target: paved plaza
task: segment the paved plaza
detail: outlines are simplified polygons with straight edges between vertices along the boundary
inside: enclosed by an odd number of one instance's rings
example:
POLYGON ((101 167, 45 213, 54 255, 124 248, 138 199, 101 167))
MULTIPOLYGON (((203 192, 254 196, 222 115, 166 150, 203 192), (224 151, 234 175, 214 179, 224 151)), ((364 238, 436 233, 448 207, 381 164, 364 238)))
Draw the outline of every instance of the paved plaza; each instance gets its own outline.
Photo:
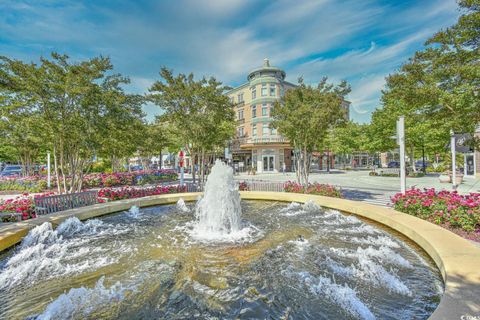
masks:
MULTIPOLYGON (((390 201, 390 197, 400 191, 400 179, 396 177, 387 177, 369 176, 369 171, 347 171, 333 170, 329 173, 325 172, 310 173, 310 182, 327 183, 339 187, 343 190, 344 196, 349 199, 362 201, 380 205, 387 205, 390 201)), ((407 188, 415 187, 420 189, 429 188, 452 190, 452 184, 440 183, 437 174, 430 174, 424 177, 414 178, 407 178, 407 188)), ((235 179, 242 181, 256 180, 282 182, 289 181, 295 181, 296 178, 295 173, 274 173, 250 175, 241 172, 235 179)), ((480 180, 473 178, 465 178, 462 184, 458 186, 459 193, 480 192, 480 180)))

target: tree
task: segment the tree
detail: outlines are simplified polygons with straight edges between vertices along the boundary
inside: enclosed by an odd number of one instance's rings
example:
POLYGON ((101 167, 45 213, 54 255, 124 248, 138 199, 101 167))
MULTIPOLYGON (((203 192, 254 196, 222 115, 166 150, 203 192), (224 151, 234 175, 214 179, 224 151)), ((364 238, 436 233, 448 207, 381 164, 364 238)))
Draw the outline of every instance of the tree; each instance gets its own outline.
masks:
POLYGON ((369 143, 368 130, 369 125, 365 124, 360 124, 352 121, 348 121, 341 125, 335 127, 329 130, 326 140, 327 141, 326 145, 330 151, 332 151, 340 155, 348 155, 358 151, 371 151, 371 147, 369 143))
POLYGON ((98 151, 98 155, 110 160, 113 172, 118 171, 121 166, 121 162, 126 160, 133 155, 149 136, 147 129, 147 124, 143 121, 144 114, 141 107, 144 100, 144 96, 132 94, 130 95, 124 94, 119 87, 116 86, 112 89, 105 88, 104 98, 110 107, 106 109, 103 121, 103 125, 99 128, 102 132, 100 136, 100 147, 98 151))
POLYGON ((225 87, 214 78, 204 78, 195 82, 193 74, 174 76, 171 70, 162 67, 160 74, 162 80, 154 83, 150 89, 149 99, 163 110, 165 119, 169 122, 182 144, 189 154, 192 160, 192 169, 193 179, 195 183, 195 163, 199 164, 201 182, 205 180, 205 166, 208 154, 214 151, 216 147, 224 145, 226 141, 232 137, 235 129, 234 112, 233 107, 228 98, 224 95, 225 87))
POLYGON ((449 131, 473 133, 480 122, 480 65, 479 61, 480 53, 480 2, 476 0, 459 0, 459 7, 464 12, 455 25, 437 33, 426 42, 426 49, 416 52, 414 56, 395 73, 387 77, 387 83, 382 98, 383 110, 379 109, 372 116, 372 133, 376 140, 376 149, 392 148, 394 141, 387 141, 389 135, 393 134, 395 129, 395 120, 400 115, 405 115, 406 119, 407 148, 413 166, 415 148, 425 147, 432 152, 441 152, 448 141, 449 131))
MULTIPOLYGON (((108 58, 98 57, 76 63, 69 62, 69 56, 52 53, 51 59, 41 58, 40 65, 26 63, 1 56, 0 75, 0 87, 2 99, 2 110, 8 110, 7 121, 14 123, 17 129, 30 124, 34 133, 48 149, 53 150, 55 176, 59 193, 78 191, 82 189, 83 175, 87 171, 95 155, 113 141, 106 137, 121 134, 118 125, 122 123, 122 130, 128 130, 130 124, 138 123, 144 117, 140 110, 141 99, 124 93, 121 86, 129 81, 118 74, 108 74, 113 68, 108 58)), ((9 142, 18 148, 21 144, 14 139, 15 127, 7 127, 9 142)))
POLYGON ((328 84, 326 76, 315 88, 304 83, 302 78, 299 79, 299 85, 285 93, 280 102, 277 102, 272 112, 272 119, 271 126, 288 139, 293 146, 296 152, 296 173, 298 182, 305 185, 308 184, 308 179, 310 168, 311 158, 313 150, 320 150, 324 145, 329 130, 338 125, 346 119, 346 110, 341 107, 345 97, 350 91, 350 86, 344 81, 338 85, 328 84))
POLYGON ((161 169, 162 155, 163 150, 174 152, 180 151, 181 145, 176 136, 176 132, 170 123, 169 123, 164 115, 160 116, 157 116, 154 123, 148 124, 146 125, 145 136, 141 143, 138 146, 138 155, 142 158, 150 158, 157 155, 159 158, 159 169, 161 169))
POLYGON ((329 132, 327 141, 331 151, 340 154, 350 154, 356 151, 368 151, 367 136, 368 124, 361 124, 351 121, 347 121, 344 125, 340 125, 333 128, 329 132))

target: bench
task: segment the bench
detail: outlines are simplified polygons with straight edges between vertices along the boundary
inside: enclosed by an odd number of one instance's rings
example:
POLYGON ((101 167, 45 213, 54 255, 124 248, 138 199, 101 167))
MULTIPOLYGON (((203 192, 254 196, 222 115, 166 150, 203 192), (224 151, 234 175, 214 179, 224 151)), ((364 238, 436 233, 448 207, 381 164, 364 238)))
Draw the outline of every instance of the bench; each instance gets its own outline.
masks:
POLYGON ((47 214, 70 209, 92 205, 98 203, 97 196, 97 191, 85 191, 85 192, 57 195, 52 196, 40 197, 34 199, 35 207, 35 211, 36 215, 47 214))

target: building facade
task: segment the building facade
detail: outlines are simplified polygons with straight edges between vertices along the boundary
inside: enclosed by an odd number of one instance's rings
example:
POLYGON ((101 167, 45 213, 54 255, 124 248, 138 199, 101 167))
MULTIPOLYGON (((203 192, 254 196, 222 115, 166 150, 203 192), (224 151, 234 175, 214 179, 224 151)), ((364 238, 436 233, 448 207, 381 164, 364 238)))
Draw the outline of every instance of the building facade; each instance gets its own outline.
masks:
MULTIPOLYGON (((265 59, 262 66, 253 70, 248 74, 247 82, 231 90, 226 93, 234 105, 237 121, 237 133, 230 146, 234 166, 240 171, 249 171, 253 169, 257 172, 280 172, 284 169, 288 171, 293 171, 293 155, 292 148, 288 140, 281 135, 274 129, 270 127, 271 119, 271 110, 287 90, 296 87, 291 83, 285 81, 286 73, 281 69, 270 65, 269 60, 265 59)), ((344 105, 348 116, 349 103, 345 101, 344 105)))

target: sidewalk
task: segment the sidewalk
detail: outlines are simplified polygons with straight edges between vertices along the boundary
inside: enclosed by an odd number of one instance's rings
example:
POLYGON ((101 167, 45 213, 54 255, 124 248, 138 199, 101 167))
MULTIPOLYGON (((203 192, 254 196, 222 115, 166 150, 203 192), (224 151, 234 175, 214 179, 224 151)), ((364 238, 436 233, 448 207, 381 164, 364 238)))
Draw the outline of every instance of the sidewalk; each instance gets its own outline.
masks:
MULTIPOLYGON (((396 193, 400 192, 400 179, 397 177, 387 177, 369 176, 369 171, 347 171, 333 170, 329 173, 323 172, 310 173, 309 181, 333 185, 343 190, 344 196, 348 199, 361 201, 384 206, 390 202, 390 197, 396 193)), ((451 184, 440 183, 437 175, 428 175, 428 176, 416 178, 407 178, 407 188, 415 187, 420 189, 427 188, 434 188, 438 190, 452 190, 451 184)), ((235 180, 242 181, 257 180, 281 182, 291 181, 295 181, 296 177, 295 173, 276 173, 249 175, 244 173, 235 176, 235 180)), ((480 192, 480 179, 468 178, 458 187, 458 193, 480 192)))

